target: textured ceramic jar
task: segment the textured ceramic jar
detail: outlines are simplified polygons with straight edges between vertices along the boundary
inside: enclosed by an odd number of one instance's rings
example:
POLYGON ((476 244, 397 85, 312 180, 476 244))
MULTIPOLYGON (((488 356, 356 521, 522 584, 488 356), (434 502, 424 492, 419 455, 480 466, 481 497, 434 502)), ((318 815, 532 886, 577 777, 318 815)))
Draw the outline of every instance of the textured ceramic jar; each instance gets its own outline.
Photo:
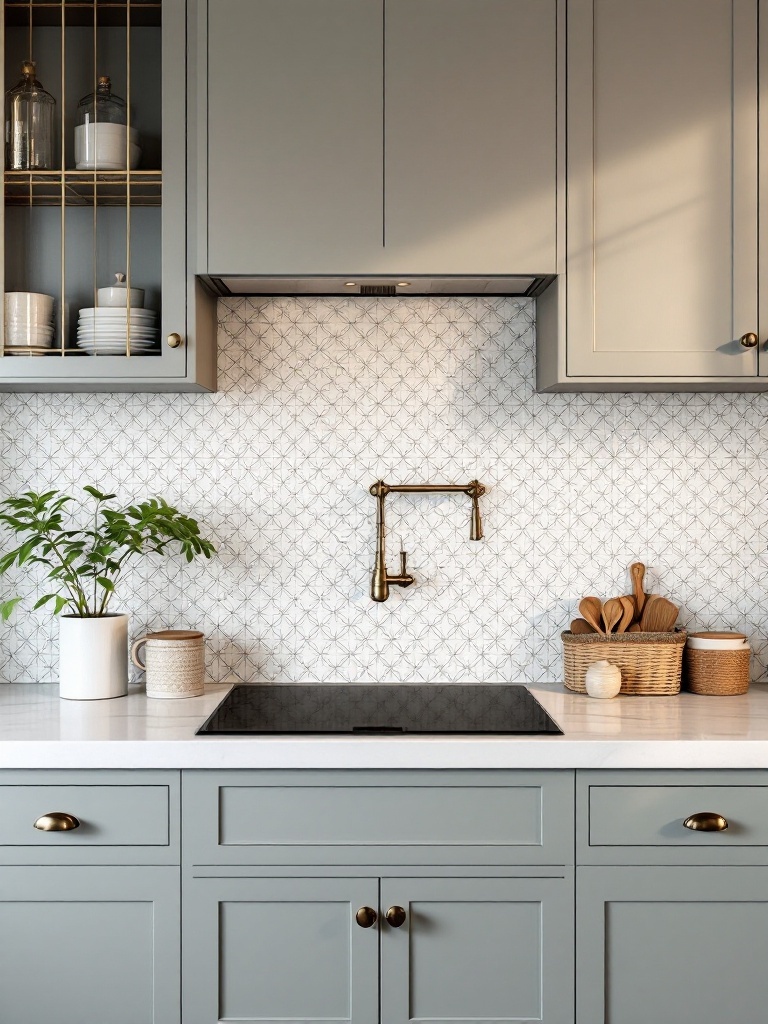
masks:
POLYGON ((204 693, 204 636, 202 632, 189 630, 165 630, 151 633, 135 641, 131 651, 132 662, 146 673, 146 691, 149 698, 184 698, 198 696, 204 693), (139 659, 139 651, 144 648, 144 662, 139 659))

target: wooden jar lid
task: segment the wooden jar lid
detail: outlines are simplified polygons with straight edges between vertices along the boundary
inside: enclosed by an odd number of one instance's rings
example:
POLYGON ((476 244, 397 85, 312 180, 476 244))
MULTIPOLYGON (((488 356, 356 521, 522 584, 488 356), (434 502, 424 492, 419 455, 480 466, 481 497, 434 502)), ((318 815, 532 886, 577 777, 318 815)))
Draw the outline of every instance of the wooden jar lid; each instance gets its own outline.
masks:
POLYGON ((701 631, 688 634, 689 638, 716 640, 747 640, 746 634, 734 632, 701 631))
POLYGON ((185 640, 202 639, 204 636, 203 632, 192 630, 164 630, 146 634, 146 639, 173 640, 185 640))

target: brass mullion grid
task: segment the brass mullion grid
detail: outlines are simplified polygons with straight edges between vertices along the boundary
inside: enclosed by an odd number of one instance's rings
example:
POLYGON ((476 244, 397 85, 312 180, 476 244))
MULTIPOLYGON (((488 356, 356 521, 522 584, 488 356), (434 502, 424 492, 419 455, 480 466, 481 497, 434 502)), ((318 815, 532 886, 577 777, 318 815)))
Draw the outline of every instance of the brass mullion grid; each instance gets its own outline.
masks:
POLYGON ((131 357, 131 303, 130 299, 131 291, 131 174, 130 170, 131 124, 131 4, 129 0, 126 6, 126 155, 126 356, 131 357))
POLYGON ((66 256, 66 202, 65 163, 66 141, 65 113, 66 105, 66 7, 65 0, 60 0, 61 16, 60 36, 61 40, 61 171, 60 198, 60 244, 61 248, 60 255, 61 278, 60 285, 60 301, 59 308, 60 334, 59 341, 62 358, 64 358, 66 346, 65 329, 66 256))

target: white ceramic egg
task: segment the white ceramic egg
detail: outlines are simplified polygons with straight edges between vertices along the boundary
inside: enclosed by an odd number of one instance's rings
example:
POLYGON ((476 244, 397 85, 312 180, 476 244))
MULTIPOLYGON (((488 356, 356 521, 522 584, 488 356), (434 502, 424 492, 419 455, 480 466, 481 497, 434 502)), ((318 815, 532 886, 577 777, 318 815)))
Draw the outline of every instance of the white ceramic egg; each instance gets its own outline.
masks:
POLYGON ((602 660, 591 664, 585 673, 585 682, 587 695, 594 698, 613 698, 619 694, 621 686, 621 671, 619 667, 606 660, 602 660))

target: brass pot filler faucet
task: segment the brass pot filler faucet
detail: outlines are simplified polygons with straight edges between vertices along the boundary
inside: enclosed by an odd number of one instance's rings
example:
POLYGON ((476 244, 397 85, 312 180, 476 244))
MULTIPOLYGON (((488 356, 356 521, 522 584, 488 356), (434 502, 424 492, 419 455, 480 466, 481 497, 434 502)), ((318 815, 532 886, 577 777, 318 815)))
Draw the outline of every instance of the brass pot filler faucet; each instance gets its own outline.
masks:
POLYGON ((407 587, 415 582, 414 577, 407 572, 407 555, 405 551, 400 551, 400 573, 395 575, 390 575, 387 570, 385 549, 385 496, 390 493, 461 493, 469 495, 472 499, 472 507, 470 539, 476 541, 482 540, 483 534, 482 523, 479 506, 479 497, 486 492, 486 488, 475 479, 467 485, 389 485, 380 479, 370 487, 370 492, 377 500, 377 542, 375 564, 372 577, 371 596, 374 601, 381 602, 388 600, 390 584, 407 587))

